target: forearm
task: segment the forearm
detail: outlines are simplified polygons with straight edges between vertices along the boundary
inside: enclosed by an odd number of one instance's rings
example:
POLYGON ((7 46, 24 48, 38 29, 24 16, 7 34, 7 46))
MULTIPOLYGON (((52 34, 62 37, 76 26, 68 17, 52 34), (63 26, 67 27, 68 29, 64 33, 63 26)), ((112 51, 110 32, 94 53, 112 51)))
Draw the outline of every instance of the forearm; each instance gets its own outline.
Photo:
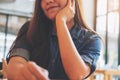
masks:
POLYGON ((20 67, 23 67, 26 62, 27 62, 24 58, 16 56, 14 57, 12 57, 9 62, 8 65, 7 72, 7 76, 9 80, 13 80, 13 79, 16 75, 17 73, 18 75, 20 67))
POLYGON ((11 80, 49 80, 48 75, 48 71, 45 69, 39 66, 34 62, 30 61, 27 62, 24 58, 20 57, 12 57, 10 60, 9 64, 8 65, 8 70, 7 75, 8 73, 8 79, 11 80))
POLYGON ((85 78, 90 72, 90 70, 89 66, 85 63, 79 54, 71 38, 69 31, 65 22, 66 21, 60 20, 58 21, 56 21, 56 26, 58 38, 60 50, 61 57, 63 64, 65 70, 70 79, 79 79, 77 78, 81 79, 85 78))

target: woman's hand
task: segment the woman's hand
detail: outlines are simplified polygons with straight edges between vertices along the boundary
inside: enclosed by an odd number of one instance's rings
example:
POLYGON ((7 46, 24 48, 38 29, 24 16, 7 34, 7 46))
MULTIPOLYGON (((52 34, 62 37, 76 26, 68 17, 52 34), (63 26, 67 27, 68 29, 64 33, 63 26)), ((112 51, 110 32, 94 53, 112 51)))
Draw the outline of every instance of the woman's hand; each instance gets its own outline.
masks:
POLYGON ((43 68, 38 66, 36 63, 32 62, 28 62, 22 63, 21 61, 23 60, 21 60, 17 62, 17 61, 14 62, 12 61, 16 59, 14 58, 11 60, 9 61, 11 61, 8 65, 8 79, 11 80, 49 80, 48 75, 48 71, 47 70, 43 68))
POLYGON ((67 23, 68 22, 72 19, 74 18, 75 12, 75 0, 68 0, 67 3, 67 5, 61 10, 60 10, 56 16, 56 20, 63 20, 67 23))
MULTIPOLYGON (((49 80, 48 75, 48 71, 47 70, 43 68, 38 66, 36 63, 32 62, 27 62, 24 67, 23 66, 20 70, 20 74, 19 72, 20 76, 23 76, 24 79, 25 80, 49 80)), ((17 77, 17 80, 23 80, 23 79, 18 79, 21 77, 17 77)))

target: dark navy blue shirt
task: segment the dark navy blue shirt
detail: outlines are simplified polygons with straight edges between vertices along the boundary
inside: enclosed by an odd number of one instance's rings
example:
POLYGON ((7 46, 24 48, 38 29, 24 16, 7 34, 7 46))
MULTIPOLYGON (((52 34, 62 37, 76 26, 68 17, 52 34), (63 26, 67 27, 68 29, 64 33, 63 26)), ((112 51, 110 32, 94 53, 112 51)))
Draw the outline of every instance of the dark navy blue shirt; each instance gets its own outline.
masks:
MULTIPOLYGON (((91 73, 90 74, 94 72, 96 68, 97 61, 100 55, 101 45, 101 40, 99 36, 91 31, 90 31, 86 29, 81 26, 78 26, 76 23, 73 28, 70 31, 71 36, 74 43, 80 55, 85 62, 89 65, 91 69, 91 73)), ((68 79, 68 77, 65 72, 62 62, 60 55, 60 53, 59 48, 57 35, 55 30, 53 29, 50 33, 50 52, 49 52, 51 56, 50 56, 47 70, 49 71, 49 77, 53 79, 66 79, 64 80, 68 79)), ((11 58, 13 56, 20 56, 26 59, 26 60, 30 60, 29 55, 30 57, 30 50, 28 46, 29 45, 26 40, 26 36, 24 35, 22 36, 13 43, 13 47, 11 49, 9 54, 9 58, 11 58)), ((26 26, 28 26, 26 23, 21 29, 19 33, 19 34, 23 34, 21 33, 25 32, 23 28, 26 26)))

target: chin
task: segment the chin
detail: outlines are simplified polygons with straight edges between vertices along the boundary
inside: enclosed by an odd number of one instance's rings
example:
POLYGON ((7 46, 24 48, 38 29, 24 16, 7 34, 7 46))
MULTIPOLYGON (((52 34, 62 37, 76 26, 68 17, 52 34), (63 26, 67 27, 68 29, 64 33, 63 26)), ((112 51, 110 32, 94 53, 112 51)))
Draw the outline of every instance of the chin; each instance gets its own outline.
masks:
POLYGON ((51 20, 54 21, 55 19, 55 17, 47 17, 51 20))
POLYGON ((55 14, 47 15, 47 17, 51 20, 55 20, 57 13, 55 14))

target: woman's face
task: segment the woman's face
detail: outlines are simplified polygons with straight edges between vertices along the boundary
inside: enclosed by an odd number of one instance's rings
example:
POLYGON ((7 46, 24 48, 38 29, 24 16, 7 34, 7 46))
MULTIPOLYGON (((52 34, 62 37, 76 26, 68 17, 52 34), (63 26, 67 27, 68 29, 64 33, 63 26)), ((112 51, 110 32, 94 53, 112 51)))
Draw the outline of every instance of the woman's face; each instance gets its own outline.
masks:
POLYGON ((62 9, 67 5, 67 0, 41 0, 41 7, 44 13, 50 20, 54 20, 58 12, 62 9))

